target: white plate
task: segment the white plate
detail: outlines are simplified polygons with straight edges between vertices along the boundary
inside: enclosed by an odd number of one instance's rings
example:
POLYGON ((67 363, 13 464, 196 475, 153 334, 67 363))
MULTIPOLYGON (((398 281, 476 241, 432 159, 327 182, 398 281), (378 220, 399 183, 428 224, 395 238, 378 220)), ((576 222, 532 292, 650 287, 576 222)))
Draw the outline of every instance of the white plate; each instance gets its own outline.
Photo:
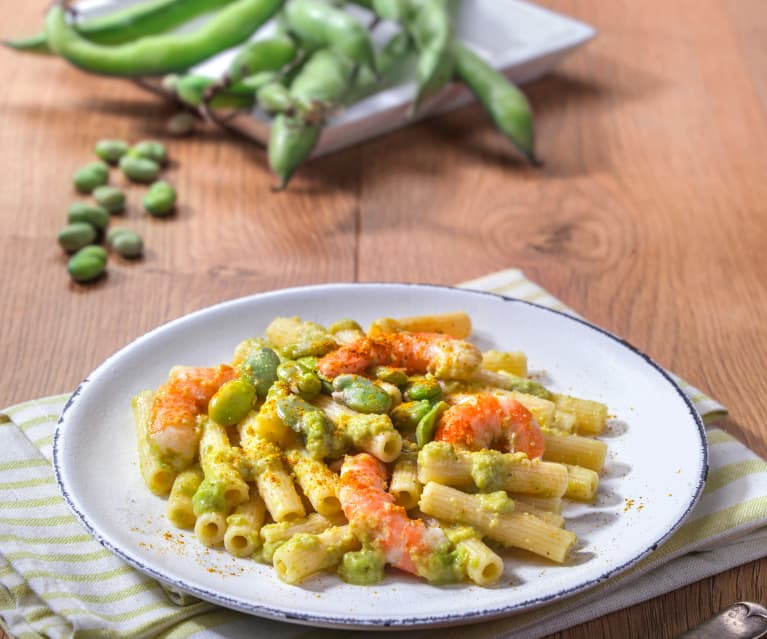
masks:
POLYGON ((405 627, 458 624, 506 615, 541 605, 591 587, 626 569, 661 544, 681 523, 700 495, 707 469, 704 428, 692 404, 661 368, 625 342, 581 320, 522 301, 477 292, 432 286, 399 284, 340 284, 291 289, 235 300, 190 314, 153 330, 112 356, 84 381, 62 413, 54 444, 54 464, 62 493, 80 521, 105 546, 143 572, 211 602, 260 616, 302 624, 343 627, 405 627), (550 388, 605 402, 614 416, 606 436, 610 451, 595 507, 576 505, 567 508, 568 526, 581 540, 568 566, 556 566, 520 552, 509 554, 499 586, 488 589, 464 584, 437 588, 400 573, 391 573, 383 584, 372 587, 348 586, 332 575, 314 579, 299 588, 280 583, 270 567, 201 547, 189 532, 182 537, 164 518, 164 501, 147 492, 138 470, 130 398, 141 389, 159 387, 174 364, 213 365, 229 359, 235 346, 244 338, 261 334, 273 317, 289 314, 325 323, 344 317, 357 318, 363 325, 379 316, 402 316, 460 309, 472 314, 475 341, 481 348, 522 349, 527 353, 533 370, 543 372, 550 388))
MULTIPOLYGON (((515 82, 520 84, 537 79, 553 68, 570 52, 595 36, 595 30, 591 26, 563 15, 520 0, 467 0, 461 3, 457 21, 459 37, 515 82)), ((414 120, 405 117, 416 88, 413 82, 408 82, 379 92, 357 103, 332 119, 324 131, 314 155, 321 155, 359 142, 407 125, 414 120)), ((251 113, 241 114, 230 121, 230 125, 245 135, 265 145, 269 137, 269 117, 255 108, 251 113)), ((455 84, 447 88, 430 103, 419 119, 463 106, 474 98, 462 85, 455 84)), ((236 53, 237 47, 214 57, 193 69, 195 73, 217 78, 224 75, 236 53)), ((78 4, 78 10, 84 18, 100 16, 126 4, 125 0, 85 0, 78 4)), ((384 23, 373 32, 376 45, 385 42, 394 30, 393 25, 384 23)), ((270 33, 271 25, 266 25, 253 39, 258 39, 270 33)), ((369 15, 363 10, 357 10, 360 19, 369 21, 369 15)))

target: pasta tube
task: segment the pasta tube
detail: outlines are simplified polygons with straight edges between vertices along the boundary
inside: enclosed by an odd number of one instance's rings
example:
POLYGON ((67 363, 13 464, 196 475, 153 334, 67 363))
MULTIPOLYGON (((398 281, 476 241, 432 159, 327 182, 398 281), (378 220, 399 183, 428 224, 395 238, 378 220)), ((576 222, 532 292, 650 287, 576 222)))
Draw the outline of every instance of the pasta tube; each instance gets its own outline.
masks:
POLYGON ((368 332, 369 336, 374 337, 386 333, 405 331, 412 332, 443 333, 459 339, 465 339, 471 334, 472 326, 470 317, 464 312, 458 312, 407 317, 395 319, 391 318, 378 318, 371 323, 368 332))
POLYGON ((179 473, 173 483, 166 506, 166 513, 169 520, 179 528, 188 529, 194 528, 196 517, 193 506, 193 497, 204 477, 203 472, 197 465, 179 473))
POLYGON ((299 534, 294 536, 275 551, 273 557, 273 564, 278 576, 281 580, 291 584, 297 584, 316 573, 332 569, 340 563, 343 553, 359 549, 362 545, 353 534, 350 527, 346 526, 332 527, 318 534, 299 534))
POLYGON ((430 442, 418 453, 418 478, 421 483, 436 482, 452 486, 463 487, 475 486, 480 490, 485 491, 502 489, 506 491, 546 497, 561 497, 568 488, 568 472, 564 465, 555 463, 528 459, 523 453, 501 453, 497 451, 486 450, 474 452, 456 449, 451 445, 443 442, 430 442))
POLYGON ((489 505, 482 495, 470 495, 453 488, 429 481, 424 487, 419 505, 424 513, 449 521, 466 523, 474 527, 484 535, 506 546, 522 548, 558 563, 563 563, 578 539, 574 533, 550 525, 533 515, 525 513, 509 512, 503 505, 499 508, 495 503, 489 505))
POLYGON ((262 543, 259 533, 265 518, 265 505, 259 494, 254 490, 248 501, 238 506, 232 514, 227 517, 226 522, 227 526, 223 541, 226 549, 230 554, 240 557, 250 557, 262 543))
POLYGON ((594 438, 577 435, 551 429, 542 429, 545 441, 544 460, 566 464, 582 466, 598 472, 603 469, 607 452, 607 446, 604 442, 594 438))
POLYGON ((313 400, 313 404, 324 411, 329 418, 333 421, 344 436, 348 437, 354 446, 371 454, 384 462, 391 462, 399 456, 402 446, 402 438, 400 434, 394 427, 388 415, 368 414, 363 414, 353 410, 325 395, 321 395, 313 400))
POLYGON ((160 458, 155 448, 151 446, 148 435, 150 423, 150 416, 154 393, 148 389, 137 394, 132 400, 132 405, 135 427, 140 471, 146 485, 152 493, 161 496, 167 495, 171 489, 176 473, 173 467, 160 458))
POLYGON ((554 394, 554 400, 558 409, 575 415, 575 428, 576 432, 586 435, 597 435, 603 432, 606 425, 608 414, 608 410, 606 405, 602 403, 590 400, 559 394, 554 394))
POLYGON ((341 504, 336 494, 338 480, 338 476, 322 462, 314 459, 306 453, 295 449, 287 452, 287 460, 292 469, 298 484, 316 512, 328 516, 341 512, 341 504))
POLYGON ((395 463, 393 469, 389 487, 389 491, 394 497, 397 504, 408 510, 417 507, 423 485, 418 481, 417 458, 417 454, 410 452, 402 453, 395 463))

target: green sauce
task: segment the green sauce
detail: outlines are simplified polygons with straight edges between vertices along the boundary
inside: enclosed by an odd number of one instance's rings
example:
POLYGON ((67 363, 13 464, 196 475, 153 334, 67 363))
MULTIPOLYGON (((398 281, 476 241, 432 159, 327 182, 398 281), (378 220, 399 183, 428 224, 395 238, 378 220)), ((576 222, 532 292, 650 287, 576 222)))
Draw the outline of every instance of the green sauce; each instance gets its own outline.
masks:
POLYGON ((345 553, 338 568, 338 574, 345 582, 358 585, 368 585, 379 583, 384 579, 385 573, 385 558, 383 552, 370 548, 365 548, 358 551, 353 551, 345 553))

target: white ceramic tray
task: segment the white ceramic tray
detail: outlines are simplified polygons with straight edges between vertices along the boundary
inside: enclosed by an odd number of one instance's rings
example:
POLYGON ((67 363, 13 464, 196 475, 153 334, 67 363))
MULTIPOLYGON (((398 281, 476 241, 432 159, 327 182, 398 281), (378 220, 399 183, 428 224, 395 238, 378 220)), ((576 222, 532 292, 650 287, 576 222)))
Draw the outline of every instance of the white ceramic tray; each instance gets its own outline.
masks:
MULTIPOLYGON (((592 38, 596 31, 587 24, 521 0, 463 0, 457 20, 459 37, 515 82, 521 84, 537 79, 557 65, 566 55, 592 38)), ((407 125, 413 121, 406 114, 415 90, 414 82, 406 83, 381 91, 351 106, 333 118, 325 129, 314 155, 319 155, 343 148, 407 125)), ((259 109, 233 117, 229 124, 248 137, 266 145, 269 135, 269 117, 259 109)), ((473 99, 469 91, 456 83, 447 88, 430 102, 418 119, 445 112, 467 104, 473 99)), ((196 67, 193 72, 214 77, 222 77, 236 53, 236 48, 221 54, 196 67)), ((123 0, 88 0, 77 5, 82 17, 101 15, 127 3, 123 0)), ((384 43, 396 28, 392 25, 384 23, 373 31, 376 44, 384 43)), ((262 38, 270 32, 271 25, 267 25, 253 37, 262 38)), ((370 20, 370 15, 359 9, 360 20, 370 20)))

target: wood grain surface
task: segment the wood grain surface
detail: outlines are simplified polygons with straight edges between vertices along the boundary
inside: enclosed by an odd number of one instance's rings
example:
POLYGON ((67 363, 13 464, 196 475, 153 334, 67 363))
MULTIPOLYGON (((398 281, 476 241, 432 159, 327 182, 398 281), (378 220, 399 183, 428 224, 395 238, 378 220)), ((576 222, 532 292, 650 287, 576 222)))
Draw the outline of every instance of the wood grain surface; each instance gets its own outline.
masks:
MULTIPOLYGON (((84 75, 60 61, 0 52, 0 406, 71 389, 109 354, 156 325, 218 301, 286 286, 337 281, 413 281, 449 284, 515 266, 588 318, 623 337, 728 406, 732 414, 723 427, 763 455, 767 453, 767 156, 767 16, 763 0, 699 0, 659 1, 546 0, 543 4, 595 25, 600 35, 552 74, 526 88, 536 112, 542 170, 524 167, 475 105, 309 163, 287 193, 272 194, 263 149, 209 129, 187 139, 167 141, 173 161, 167 176, 179 186, 179 215, 165 221, 140 214, 141 189, 129 187, 129 209, 120 222, 143 234, 146 258, 134 262, 110 260, 108 277, 89 287, 71 283, 55 238, 73 194, 70 174, 92 158, 91 146, 101 137, 162 137, 168 108, 126 82, 84 75)), ((670 638, 737 600, 767 601, 767 560, 761 560, 557 634, 555 638, 632 637, 670 638)), ((1 4, 0 37, 33 32, 42 23, 46 0, 1 4)))

